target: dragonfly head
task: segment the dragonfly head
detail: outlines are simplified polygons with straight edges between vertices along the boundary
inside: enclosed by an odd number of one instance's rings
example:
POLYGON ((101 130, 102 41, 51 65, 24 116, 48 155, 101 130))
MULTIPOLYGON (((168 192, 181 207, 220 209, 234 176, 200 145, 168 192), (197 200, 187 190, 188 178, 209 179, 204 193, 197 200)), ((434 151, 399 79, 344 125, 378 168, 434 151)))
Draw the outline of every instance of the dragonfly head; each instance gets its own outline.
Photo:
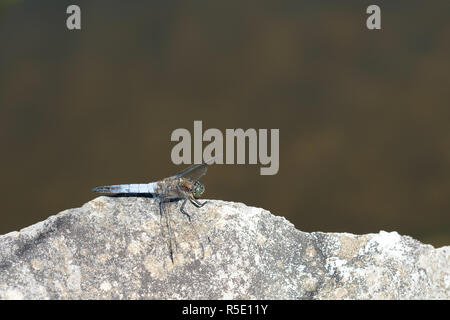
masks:
POLYGON ((205 187, 199 181, 195 181, 194 186, 192 190, 192 192, 195 198, 199 198, 203 193, 205 191, 205 187))

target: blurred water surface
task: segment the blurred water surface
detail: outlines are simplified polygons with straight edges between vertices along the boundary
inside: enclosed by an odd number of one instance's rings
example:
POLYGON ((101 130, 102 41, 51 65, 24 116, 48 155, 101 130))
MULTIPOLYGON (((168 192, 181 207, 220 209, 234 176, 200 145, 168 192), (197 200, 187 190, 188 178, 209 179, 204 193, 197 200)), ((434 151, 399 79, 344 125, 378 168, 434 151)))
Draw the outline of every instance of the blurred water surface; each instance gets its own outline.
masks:
POLYGON ((65 24, 67 1, 23 1, 0 1, 0 162, 2 206, 0 217, 0 234, 19 229, 65 209, 79 206, 95 197, 90 188, 99 185, 152 181, 181 170, 170 162, 171 132, 178 128, 188 128, 193 134, 193 120, 203 120, 203 129, 250 128, 280 128, 280 170, 276 176, 259 176, 259 165, 215 165, 205 177, 206 197, 243 202, 285 216, 303 231, 339 231, 362 233, 395 230, 438 246, 450 243, 450 107, 450 36, 449 1, 419 1, 378 1, 382 11, 382 31, 368 31, 365 27, 367 3, 359 1, 188 1, 77 1, 82 11, 82 31, 68 31, 65 24))

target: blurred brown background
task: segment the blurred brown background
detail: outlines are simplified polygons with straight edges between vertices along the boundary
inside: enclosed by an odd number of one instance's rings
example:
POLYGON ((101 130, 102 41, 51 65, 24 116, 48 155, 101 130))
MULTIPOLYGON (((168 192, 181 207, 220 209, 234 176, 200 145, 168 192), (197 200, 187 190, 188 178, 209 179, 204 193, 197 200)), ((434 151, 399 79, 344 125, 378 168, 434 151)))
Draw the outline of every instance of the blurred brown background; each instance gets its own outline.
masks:
POLYGON ((366 1, 102 1, 0 1, 0 158, 1 184, 0 234, 19 229, 71 207, 78 207, 97 196, 89 190, 98 185, 152 181, 170 175, 181 169, 171 163, 170 152, 174 144, 169 136, 175 128, 186 128, 193 132, 193 120, 202 120, 204 130, 211 128, 280 128, 280 170, 276 176, 259 176, 260 165, 215 165, 205 177, 206 197, 240 202, 268 209, 275 214, 285 216, 302 231, 339 231, 362 233, 396 230, 437 246, 450 243, 450 34, 450 1, 375 1, 382 9, 382 31, 369 31, 366 27, 366 1), (68 31, 66 27, 66 9, 69 4, 79 4, 82 11, 82 31, 68 31))

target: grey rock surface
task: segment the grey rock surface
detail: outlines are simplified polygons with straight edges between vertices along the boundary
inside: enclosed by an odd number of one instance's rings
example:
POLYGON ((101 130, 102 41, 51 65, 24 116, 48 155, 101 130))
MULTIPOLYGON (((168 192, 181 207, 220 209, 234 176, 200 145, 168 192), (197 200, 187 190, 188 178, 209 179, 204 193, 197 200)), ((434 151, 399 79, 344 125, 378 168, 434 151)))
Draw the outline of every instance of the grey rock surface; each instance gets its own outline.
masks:
POLYGON ((124 198, 98 197, 79 208, 67 210, 19 231, 0 236, 0 299, 450 299, 450 247, 436 248, 395 232, 361 235, 343 233, 301 232, 288 221, 265 210, 236 203, 212 200, 202 208, 187 207, 192 214, 192 222, 179 212, 179 202, 171 203, 171 216, 177 247, 172 264, 169 253, 165 228, 161 225, 157 203, 151 198, 124 198))

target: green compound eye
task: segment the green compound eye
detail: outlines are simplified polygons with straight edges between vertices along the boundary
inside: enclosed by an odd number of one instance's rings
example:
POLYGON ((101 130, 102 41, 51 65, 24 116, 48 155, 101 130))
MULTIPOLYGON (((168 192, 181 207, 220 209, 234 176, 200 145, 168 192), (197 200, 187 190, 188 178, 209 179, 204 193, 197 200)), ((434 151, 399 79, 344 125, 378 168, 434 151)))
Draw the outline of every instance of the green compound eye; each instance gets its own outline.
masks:
POLYGON ((204 191, 204 187, 200 182, 196 182, 196 184, 194 190, 194 196, 196 197, 200 197, 204 191))

